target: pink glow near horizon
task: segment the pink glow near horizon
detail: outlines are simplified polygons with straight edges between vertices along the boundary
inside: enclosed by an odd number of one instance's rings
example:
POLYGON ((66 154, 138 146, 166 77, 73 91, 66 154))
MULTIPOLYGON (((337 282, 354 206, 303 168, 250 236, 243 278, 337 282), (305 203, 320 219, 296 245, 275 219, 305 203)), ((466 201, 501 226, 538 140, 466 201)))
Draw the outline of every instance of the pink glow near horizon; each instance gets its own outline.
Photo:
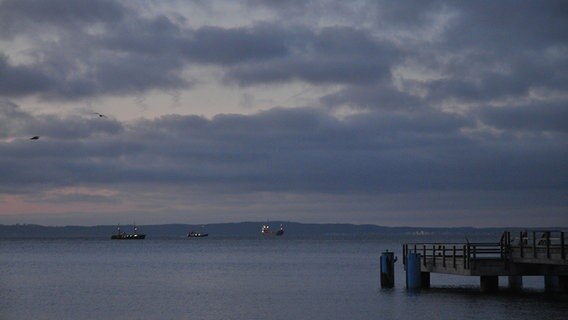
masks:
POLYGON ((116 212, 131 211, 135 209, 140 210, 136 206, 128 202, 110 203, 78 202, 69 202, 63 203, 59 202, 55 203, 45 202, 34 202, 26 201, 25 197, 13 195, 2 196, 0 200, 0 216, 5 215, 22 215, 40 213, 51 214, 55 214, 75 212, 90 212, 94 211, 102 213, 111 213, 116 212))

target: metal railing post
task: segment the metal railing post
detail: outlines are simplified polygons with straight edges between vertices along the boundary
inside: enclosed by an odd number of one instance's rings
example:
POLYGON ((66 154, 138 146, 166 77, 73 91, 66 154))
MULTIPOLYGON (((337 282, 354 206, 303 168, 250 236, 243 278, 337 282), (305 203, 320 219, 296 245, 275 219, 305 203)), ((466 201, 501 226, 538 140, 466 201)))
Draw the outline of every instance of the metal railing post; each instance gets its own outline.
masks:
POLYGON ((476 258, 477 252, 476 247, 475 245, 471 246, 473 247, 473 269, 477 268, 476 267, 476 258))
POLYGON ((551 258, 550 249, 550 231, 546 231, 545 233, 546 249, 546 253, 547 259, 549 259, 551 258))
POLYGON ((467 260, 468 255, 467 252, 467 246, 465 245, 463 245, 463 259, 464 269, 468 269, 467 260))
POLYGON ((524 249, 524 242, 523 233, 521 230, 520 235, 520 257, 523 258, 524 256, 524 252, 523 247, 524 249))
POLYGON ((436 259, 435 255, 436 251, 436 245, 433 245, 432 254, 432 256, 433 266, 437 265, 436 264, 436 259))
POLYGON ((442 259, 444 269, 446 266, 446 253, 445 246, 446 245, 442 246, 442 253, 443 251, 442 256, 443 256, 442 259))
POLYGON ((536 232, 532 232, 533 248, 533 257, 536 258, 537 258, 537 254, 536 241, 536 232))
POLYGON ((566 259, 565 250, 565 245, 564 232, 561 232, 561 238, 560 236, 561 244, 561 259, 564 260, 566 259))
POLYGON ((454 244, 453 249, 453 266, 455 270, 457 268, 456 263, 456 247, 454 244))

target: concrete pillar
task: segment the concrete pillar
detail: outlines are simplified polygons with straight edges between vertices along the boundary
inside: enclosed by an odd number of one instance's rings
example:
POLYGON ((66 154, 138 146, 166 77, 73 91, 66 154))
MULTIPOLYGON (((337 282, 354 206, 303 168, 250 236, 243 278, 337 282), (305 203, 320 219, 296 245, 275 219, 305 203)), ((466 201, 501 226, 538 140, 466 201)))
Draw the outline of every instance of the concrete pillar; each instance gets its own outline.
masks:
POLYGON ((489 293, 498 291, 499 282, 498 280, 498 276, 480 276, 480 281, 481 291, 485 293, 489 293))
POLYGON ((409 252, 407 256, 406 277, 406 285, 407 289, 421 289, 421 268, 420 264, 421 260, 420 257, 422 256, 418 253, 409 252))
POLYGON ((559 292, 560 290, 560 278, 559 276, 551 275, 545 275, 544 278, 545 291, 550 293, 553 292, 559 292))
POLYGON ((508 279, 508 288, 511 290, 521 290, 523 286, 523 280, 522 276, 509 276, 508 279))
POLYGON ((383 252, 380 258, 380 263, 381 285, 382 288, 394 288, 395 279, 394 264, 396 260, 394 257, 394 253, 388 251, 383 252))
POLYGON ((421 272, 421 288, 428 289, 430 288, 430 272, 421 272))
POLYGON ((563 293, 568 293, 568 276, 559 276, 559 291, 563 293))

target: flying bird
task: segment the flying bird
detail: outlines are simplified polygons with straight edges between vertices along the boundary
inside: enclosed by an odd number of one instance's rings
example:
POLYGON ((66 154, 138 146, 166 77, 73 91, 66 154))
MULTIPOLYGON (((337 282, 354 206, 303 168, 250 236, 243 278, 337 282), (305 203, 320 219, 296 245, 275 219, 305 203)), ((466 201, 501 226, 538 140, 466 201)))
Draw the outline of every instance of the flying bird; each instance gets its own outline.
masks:
POLYGON ((107 117, 103 114, 96 112, 93 113, 97 115, 98 115, 99 118, 104 118, 107 117))
POLYGON ((41 137, 38 136, 34 136, 29 139, 31 140, 37 140, 41 137))

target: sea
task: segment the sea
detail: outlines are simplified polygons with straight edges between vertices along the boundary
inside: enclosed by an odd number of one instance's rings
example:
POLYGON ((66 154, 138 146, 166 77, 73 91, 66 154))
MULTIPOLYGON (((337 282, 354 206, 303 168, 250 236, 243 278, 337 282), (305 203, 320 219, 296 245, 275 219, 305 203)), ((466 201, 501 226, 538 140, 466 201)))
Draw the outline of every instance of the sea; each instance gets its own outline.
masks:
POLYGON ((403 242, 420 242, 424 240, 421 236, 381 237, 328 237, 212 238, 147 239, 140 241, 114 241, 106 239, 22 239, 0 240, 0 319, 287 319, 505 319, 568 319, 568 298, 564 295, 545 294, 543 277, 524 277, 524 291, 515 293, 506 290, 506 279, 500 279, 501 290, 494 294, 479 293, 479 278, 432 274, 430 290, 410 291, 406 289, 401 253, 403 242), (382 289, 380 285, 380 254, 386 250, 393 251, 397 257, 394 289, 382 289))

